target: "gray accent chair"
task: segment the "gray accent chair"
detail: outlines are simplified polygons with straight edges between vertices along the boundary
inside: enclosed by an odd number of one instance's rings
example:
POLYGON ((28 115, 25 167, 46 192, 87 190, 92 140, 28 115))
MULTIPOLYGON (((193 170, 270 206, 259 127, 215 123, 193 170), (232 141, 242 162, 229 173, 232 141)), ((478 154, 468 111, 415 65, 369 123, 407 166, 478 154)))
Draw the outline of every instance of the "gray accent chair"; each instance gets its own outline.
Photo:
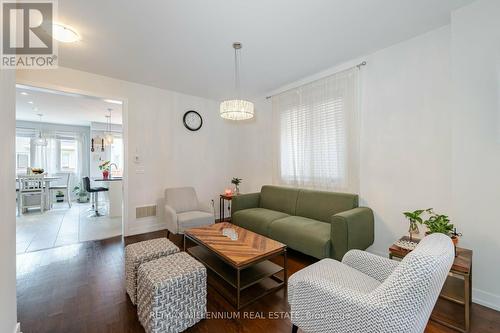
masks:
POLYGON ((167 230, 167 237, 169 236, 170 232, 176 234, 183 234, 186 229, 197 227, 205 225, 210 225, 215 223, 215 218, 213 213, 213 209, 210 205, 200 203, 193 187, 180 187, 178 188, 167 188, 165 191, 165 218, 167 230))
POLYGON ((289 280, 288 299, 291 309, 292 332, 296 332, 298 326, 303 332, 360 333, 382 332, 387 333, 398 332, 416 333, 424 332, 428 320, 454 260, 454 247, 450 238, 443 234, 432 234, 420 241, 419 245, 400 262, 381 257, 358 250, 351 250, 344 256, 341 263, 332 259, 324 259, 292 275, 289 280))

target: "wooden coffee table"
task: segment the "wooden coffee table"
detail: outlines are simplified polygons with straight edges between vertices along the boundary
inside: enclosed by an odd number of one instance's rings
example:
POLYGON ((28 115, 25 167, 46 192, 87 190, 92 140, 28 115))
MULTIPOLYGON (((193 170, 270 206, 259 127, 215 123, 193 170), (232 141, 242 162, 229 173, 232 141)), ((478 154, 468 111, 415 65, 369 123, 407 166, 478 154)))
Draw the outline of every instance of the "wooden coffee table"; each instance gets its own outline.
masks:
POLYGON ((217 278, 208 281, 224 297, 239 310, 249 304, 279 289, 287 286, 287 260, 286 245, 227 222, 223 222, 207 226, 189 229, 184 234, 184 250, 204 264, 217 278), (238 240, 232 240, 221 233, 226 228, 233 228, 238 236, 238 240), (283 267, 269 260, 278 256, 283 256, 283 267))

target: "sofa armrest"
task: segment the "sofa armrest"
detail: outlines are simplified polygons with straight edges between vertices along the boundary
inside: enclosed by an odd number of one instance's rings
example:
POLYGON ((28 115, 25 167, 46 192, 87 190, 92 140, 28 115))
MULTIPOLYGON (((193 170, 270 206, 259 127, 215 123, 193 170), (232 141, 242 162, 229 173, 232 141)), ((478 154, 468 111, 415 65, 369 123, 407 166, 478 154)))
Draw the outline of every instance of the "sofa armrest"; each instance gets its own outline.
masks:
POLYGON ((238 211, 251 208, 255 208, 259 207, 260 199, 260 193, 248 193, 250 194, 246 194, 236 195, 232 197, 231 211, 231 215, 238 211))
POLYGON ((330 257, 340 261, 348 250, 355 249, 359 249, 364 250, 374 243, 374 220, 373 211, 367 207, 359 207, 333 215, 331 219, 331 250, 330 257))
POLYGON ((343 263, 381 282, 384 282, 393 272, 399 265, 399 261, 393 260, 370 253, 365 251, 355 250, 350 250, 343 256, 342 263, 343 263))

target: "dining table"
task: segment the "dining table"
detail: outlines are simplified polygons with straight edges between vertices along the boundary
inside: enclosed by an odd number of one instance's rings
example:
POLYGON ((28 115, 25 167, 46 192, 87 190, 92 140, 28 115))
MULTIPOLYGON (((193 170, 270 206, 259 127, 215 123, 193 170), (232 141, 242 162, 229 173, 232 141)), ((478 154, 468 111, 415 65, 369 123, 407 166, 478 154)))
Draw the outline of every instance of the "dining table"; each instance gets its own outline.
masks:
MULTIPOLYGON (((44 185, 45 191, 45 197, 49 200, 45 200, 45 205, 44 210, 50 210, 51 206, 51 204, 49 196, 50 195, 49 190, 51 182, 57 181, 61 179, 61 177, 57 176, 45 176, 44 179, 45 187, 44 185)), ((26 175, 17 175, 16 178, 16 192, 18 193, 17 191, 19 187, 19 178, 21 178, 26 175)))

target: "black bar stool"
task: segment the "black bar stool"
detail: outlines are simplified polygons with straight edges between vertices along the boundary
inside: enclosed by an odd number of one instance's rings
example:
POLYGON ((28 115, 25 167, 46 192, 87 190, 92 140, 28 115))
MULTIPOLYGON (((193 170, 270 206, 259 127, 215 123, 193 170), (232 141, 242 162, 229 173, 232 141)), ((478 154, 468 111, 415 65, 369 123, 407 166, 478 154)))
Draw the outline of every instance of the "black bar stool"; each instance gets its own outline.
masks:
POLYGON ((91 194, 91 201, 93 195, 92 207, 94 208, 95 212, 95 216, 101 216, 101 215, 98 210, 98 193, 100 192, 104 192, 108 191, 108 188, 101 187, 97 187, 93 188, 90 185, 90 181, 89 177, 84 177, 83 180, 83 184, 85 191, 86 191, 91 194))

